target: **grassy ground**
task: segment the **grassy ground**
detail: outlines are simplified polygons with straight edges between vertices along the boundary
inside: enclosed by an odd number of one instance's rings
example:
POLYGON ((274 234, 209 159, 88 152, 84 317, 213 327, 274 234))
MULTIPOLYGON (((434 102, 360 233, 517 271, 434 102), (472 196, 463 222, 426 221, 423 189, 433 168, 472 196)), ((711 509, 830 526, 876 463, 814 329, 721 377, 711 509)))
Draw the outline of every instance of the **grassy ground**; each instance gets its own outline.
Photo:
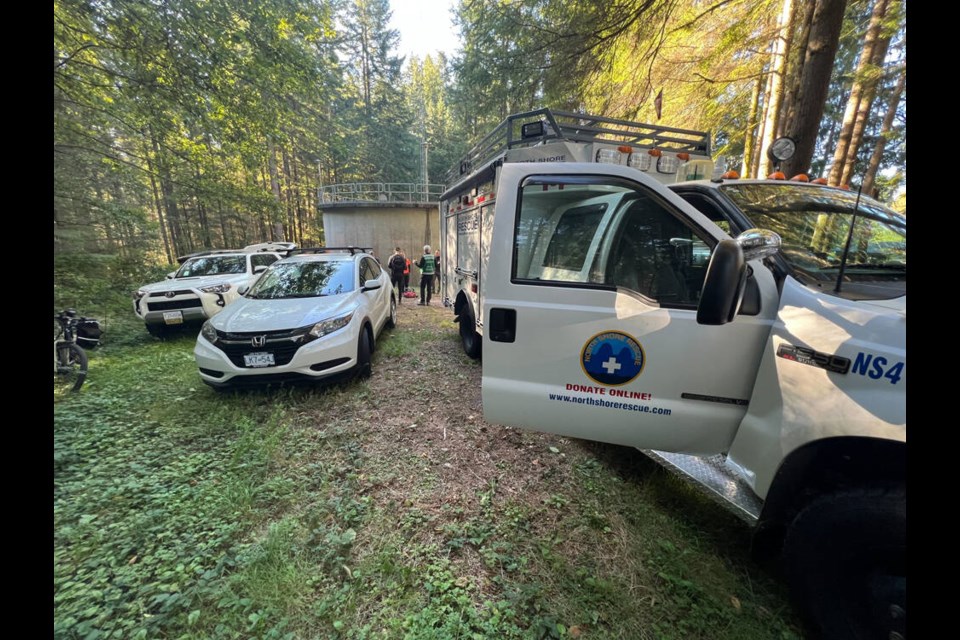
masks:
POLYGON ((54 637, 61 638, 311 638, 500 639, 504 638, 759 639, 804 637, 780 583, 756 566, 748 556, 749 531, 744 525, 633 450, 484 423, 479 394, 480 365, 463 356, 450 312, 439 307, 418 307, 405 300, 398 327, 379 336, 372 379, 317 388, 289 388, 217 394, 200 383, 192 356, 193 336, 188 333, 162 342, 148 337, 142 327, 128 326, 91 357, 89 380, 79 393, 54 397, 54 637))

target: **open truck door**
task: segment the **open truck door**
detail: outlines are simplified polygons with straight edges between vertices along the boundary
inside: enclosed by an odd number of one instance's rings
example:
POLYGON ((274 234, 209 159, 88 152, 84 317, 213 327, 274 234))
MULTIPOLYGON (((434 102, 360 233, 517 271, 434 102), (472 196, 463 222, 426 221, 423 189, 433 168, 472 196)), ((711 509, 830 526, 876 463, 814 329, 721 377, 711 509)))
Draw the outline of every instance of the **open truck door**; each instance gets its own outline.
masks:
POLYGON ((491 242, 503 259, 490 261, 485 273, 482 398, 486 421, 520 426, 568 436, 672 452, 717 453, 727 449, 745 413, 763 351, 777 307, 776 285, 768 269, 755 262, 741 312, 724 327, 697 324, 697 308, 711 254, 725 234, 704 216, 659 185, 623 167, 601 165, 586 171, 558 163, 516 164, 503 165, 497 193, 497 218, 491 242))

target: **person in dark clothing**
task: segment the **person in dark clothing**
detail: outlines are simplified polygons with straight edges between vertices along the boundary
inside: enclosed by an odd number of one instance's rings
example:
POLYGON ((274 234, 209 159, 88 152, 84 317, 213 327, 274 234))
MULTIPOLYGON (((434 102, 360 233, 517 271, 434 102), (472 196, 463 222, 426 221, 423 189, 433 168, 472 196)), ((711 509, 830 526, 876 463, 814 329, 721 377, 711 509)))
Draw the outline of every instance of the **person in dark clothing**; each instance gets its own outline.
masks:
POLYGON ((433 283, 433 277, 436 272, 434 258, 429 245, 423 247, 423 254, 416 264, 421 271, 420 288, 420 300, 419 305, 430 305, 433 283))
POLYGON ((439 267, 440 263, 440 252, 438 248, 434 254, 434 262, 435 272, 433 280, 433 286, 435 294, 440 294, 440 271, 439 267))
POLYGON ((404 288, 404 272, 407 267, 407 261, 400 247, 396 247, 395 252, 389 261, 388 266, 390 270, 392 285, 397 288, 397 301, 399 304, 402 300, 404 288))

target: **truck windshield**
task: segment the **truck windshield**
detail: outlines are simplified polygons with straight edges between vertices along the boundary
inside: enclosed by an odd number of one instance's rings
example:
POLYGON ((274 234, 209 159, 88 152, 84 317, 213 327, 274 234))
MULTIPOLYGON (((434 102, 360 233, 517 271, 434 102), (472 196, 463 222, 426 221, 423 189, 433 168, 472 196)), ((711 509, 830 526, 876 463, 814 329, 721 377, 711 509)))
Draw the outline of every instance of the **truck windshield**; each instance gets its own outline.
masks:
MULTIPOLYGON (((853 192, 785 183, 769 184, 741 184, 724 184, 721 189, 747 217, 753 226, 773 230, 782 238, 781 253, 799 280, 832 292, 838 278, 858 194, 853 192)), ((840 295, 853 298, 892 298, 906 293, 906 216, 861 195, 849 249, 844 266, 840 295)))

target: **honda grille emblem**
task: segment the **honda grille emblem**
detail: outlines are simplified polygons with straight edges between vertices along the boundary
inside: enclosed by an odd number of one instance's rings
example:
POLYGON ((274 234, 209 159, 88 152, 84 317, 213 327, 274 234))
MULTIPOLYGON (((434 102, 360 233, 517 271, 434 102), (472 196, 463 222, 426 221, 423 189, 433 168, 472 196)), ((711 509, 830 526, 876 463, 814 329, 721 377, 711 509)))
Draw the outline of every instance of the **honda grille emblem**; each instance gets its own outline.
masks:
POLYGON ((266 335, 256 336, 252 337, 251 342, 253 347, 261 347, 265 345, 266 339, 266 335))
POLYGON ((171 298, 175 297, 176 293, 175 291, 169 291, 164 294, 166 298, 171 298))

